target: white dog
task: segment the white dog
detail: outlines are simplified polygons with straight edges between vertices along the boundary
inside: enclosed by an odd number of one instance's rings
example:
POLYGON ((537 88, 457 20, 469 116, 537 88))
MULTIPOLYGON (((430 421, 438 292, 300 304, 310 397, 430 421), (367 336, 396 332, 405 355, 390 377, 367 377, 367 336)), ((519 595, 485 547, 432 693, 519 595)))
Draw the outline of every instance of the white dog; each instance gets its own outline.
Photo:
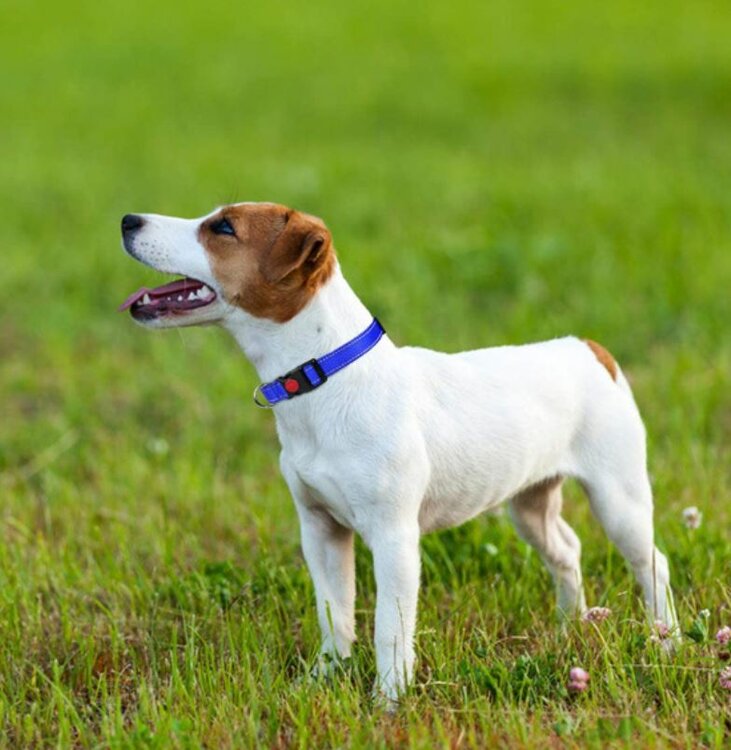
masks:
POLYGON ((281 447, 281 468, 300 516, 303 551, 314 582, 324 656, 348 657, 354 638, 354 532, 359 533, 373 553, 377 592, 375 635, 379 691, 395 700, 411 679, 420 570, 419 542, 421 534, 462 523, 507 500, 519 534, 537 549, 555 580, 559 611, 570 617, 584 611, 579 540, 560 514, 562 480, 574 476, 585 488, 594 514, 633 569, 642 588, 650 618, 677 629, 666 559, 654 546, 652 494, 647 472, 644 427, 627 383, 611 355, 596 343, 571 337, 541 343, 446 354, 419 348, 394 346, 342 276, 327 229, 321 220, 276 204, 243 202, 191 220, 153 215, 126 215, 122 222, 123 246, 131 256, 157 270, 187 276, 155 289, 141 289, 123 304, 137 322, 153 328, 219 323, 231 332, 265 384, 254 391, 257 404, 273 407, 281 447))

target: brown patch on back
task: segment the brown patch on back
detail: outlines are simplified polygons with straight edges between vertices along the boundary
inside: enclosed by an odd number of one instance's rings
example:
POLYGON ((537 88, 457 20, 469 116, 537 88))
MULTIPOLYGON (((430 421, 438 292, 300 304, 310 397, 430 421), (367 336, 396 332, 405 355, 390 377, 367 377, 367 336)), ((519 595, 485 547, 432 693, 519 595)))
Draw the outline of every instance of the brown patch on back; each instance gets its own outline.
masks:
POLYGON ((199 239, 206 250, 215 276, 222 288, 227 301, 258 317, 268 318, 278 322, 286 322, 302 310, 333 273, 336 261, 330 233, 322 220, 278 204, 252 203, 226 207, 203 223, 199 230, 199 239), (225 217, 236 230, 236 236, 215 234, 210 227, 225 217))
POLYGON ((617 378, 618 368, 617 364, 610 352, 597 342, 587 339, 583 339, 583 341, 592 351, 598 361, 608 372, 614 381, 616 382, 617 378))

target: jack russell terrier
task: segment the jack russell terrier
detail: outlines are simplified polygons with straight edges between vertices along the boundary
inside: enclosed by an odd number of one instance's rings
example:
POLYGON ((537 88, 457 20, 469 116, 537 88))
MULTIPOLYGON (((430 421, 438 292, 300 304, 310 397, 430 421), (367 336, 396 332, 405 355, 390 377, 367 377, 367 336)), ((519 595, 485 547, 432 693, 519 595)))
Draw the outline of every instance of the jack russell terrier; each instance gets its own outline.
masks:
POLYGON ((666 557, 654 547, 652 494, 646 466, 645 429, 628 384, 612 356, 599 344, 570 337, 521 346, 507 346, 450 354, 393 344, 341 274, 329 231, 319 218, 273 203, 240 203, 219 209, 202 218, 186 219, 149 214, 127 215, 122 220, 123 247, 130 256, 157 270, 186 277, 153 289, 140 289, 122 305, 138 323, 153 329, 219 323, 233 335, 263 382, 254 392, 256 405, 273 408, 281 448, 280 465, 300 518, 302 549, 314 583, 322 640, 322 662, 349 656, 354 638, 354 532, 359 533, 373 554, 376 583, 375 642, 378 677, 376 687, 387 699, 396 700, 412 677, 422 534, 463 523, 507 500, 518 534, 538 551, 556 583, 558 610, 566 618, 585 611, 578 537, 561 516, 563 479, 573 477, 583 485, 595 516, 631 567, 643 591, 649 617, 677 631, 666 557))

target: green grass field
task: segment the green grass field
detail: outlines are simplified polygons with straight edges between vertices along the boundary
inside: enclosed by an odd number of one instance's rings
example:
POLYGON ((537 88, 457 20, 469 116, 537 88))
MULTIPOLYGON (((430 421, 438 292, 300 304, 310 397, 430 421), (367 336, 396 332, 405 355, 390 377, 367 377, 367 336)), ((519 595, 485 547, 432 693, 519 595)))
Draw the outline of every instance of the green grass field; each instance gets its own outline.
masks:
POLYGON ((3 260, 0 287, 0 745, 10 748, 447 747, 731 747, 731 692, 720 687, 721 653, 712 635, 731 620, 731 43, 731 8, 720 0, 595 3, 497 2, 264 4, 103 3, 8 0, 0 12, 0 231, 3 260), (372 706, 374 589, 369 551, 360 547, 357 654, 336 679, 322 684, 308 677, 319 644, 312 587, 301 556, 294 510, 279 472, 273 418, 250 403, 256 375, 225 333, 207 329, 151 335, 114 310, 130 291, 158 278, 119 250, 118 219, 129 210, 194 216, 236 199, 275 200, 318 214, 330 224, 346 275, 395 340, 451 351, 576 333, 599 340, 614 352, 631 380, 648 425, 658 544, 669 556, 683 628, 691 634, 674 660, 663 660, 651 642, 633 580, 572 487, 565 512, 583 540, 588 603, 612 607, 610 621, 556 632, 551 582, 536 555, 518 540, 505 516, 490 516, 424 540, 416 685, 393 716, 372 706), (567 693, 568 670, 577 663, 592 673, 588 692, 567 693), (703 526, 688 531, 680 514, 690 504, 703 510, 703 526))

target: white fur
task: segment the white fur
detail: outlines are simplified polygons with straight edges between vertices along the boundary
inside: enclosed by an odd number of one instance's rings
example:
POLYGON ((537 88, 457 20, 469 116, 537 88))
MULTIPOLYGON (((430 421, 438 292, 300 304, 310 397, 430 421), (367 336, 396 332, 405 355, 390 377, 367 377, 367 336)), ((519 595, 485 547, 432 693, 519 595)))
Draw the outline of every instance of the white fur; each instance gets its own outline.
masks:
MULTIPOLYGON (((507 500, 519 534, 539 551, 556 583, 559 608, 567 616, 584 610, 577 536, 561 517, 560 478, 576 477, 587 491, 594 514, 633 569, 642 587, 650 618, 677 628, 666 560, 653 544, 652 496, 646 468, 645 435, 642 421, 623 375, 615 383, 585 343, 573 337, 522 346, 509 346, 451 354, 411 347, 397 347, 386 335, 374 349, 314 391, 273 407, 281 447, 281 468, 300 517, 303 549, 315 586, 324 655, 348 657, 354 637, 354 532, 359 533, 373 553, 377 591, 375 635, 379 690, 395 699, 412 677, 420 562, 419 540, 422 533, 457 525, 507 500)), ((363 331, 372 318, 338 270, 301 313, 283 325, 253 316, 222 303, 216 308, 217 320, 230 331, 265 382, 309 359, 325 354, 363 331)), ((195 233, 201 219, 188 221, 154 216, 146 223, 134 248, 135 256, 158 269, 194 276, 221 292, 195 233)))

